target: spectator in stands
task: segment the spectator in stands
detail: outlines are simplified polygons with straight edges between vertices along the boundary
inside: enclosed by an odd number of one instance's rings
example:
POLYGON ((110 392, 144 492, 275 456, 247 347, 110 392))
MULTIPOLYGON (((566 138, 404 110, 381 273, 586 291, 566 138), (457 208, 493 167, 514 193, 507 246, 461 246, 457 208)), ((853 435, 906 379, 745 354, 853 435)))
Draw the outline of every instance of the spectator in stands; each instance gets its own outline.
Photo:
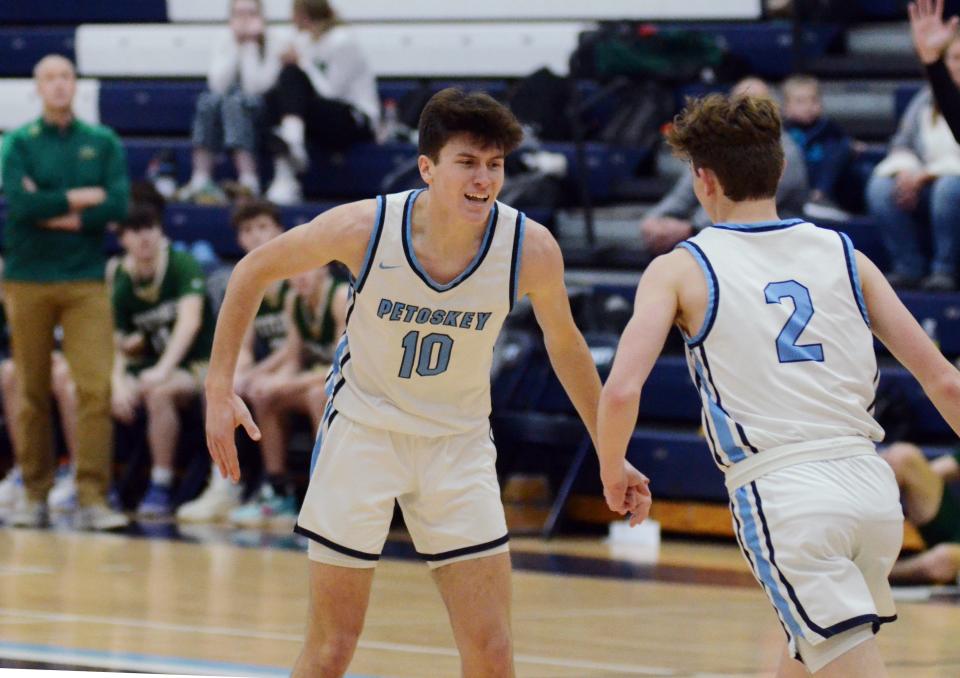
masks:
MULTIPOLYGON (((693 190, 693 179, 690 171, 685 171, 666 195, 648 211, 640 225, 641 238, 647 251, 653 256, 669 251, 678 243, 711 224, 708 216, 698 202, 693 190)), ((786 159, 784 172, 777 191, 777 204, 779 212, 784 218, 801 215, 808 196, 807 174, 802 152, 788 135, 784 132, 782 139, 786 159)), ((749 77, 742 80, 731 89, 731 95, 772 96, 771 90, 762 79, 749 77)))
POLYGON ((937 0, 935 6, 931 0, 920 0, 915 3, 911 2, 908 7, 914 45, 921 61, 925 67, 935 100, 955 138, 960 140, 960 88, 951 76, 951 72, 944 60, 946 49, 956 37, 959 20, 956 16, 950 18, 947 22, 943 21, 943 0, 937 0))
POLYGON ((113 414, 122 423, 133 423, 139 406, 146 408, 147 440, 152 460, 151 483, 137 511, 141 517, 164 517, 172 513, 171 489, 173 481, 175 455, 180 429, 180 409, 197 401, 212 345, 214 318, 205 293, 205 282, 199 264, 189 253, 173 249, 164 235, 159 214, 151 205, 135 205, 119 225, 119 239, 125 253, 113 277, 113 305, 117 331, 116 342, 117 351, 113 376, 113 414))
POLYGON ((854 153, 853 141, 837 123, 824 116, 819 82, 815 77, 807 75, 796 75, 785 80, 782 86, 783 100, 784 128, 803 153, 810 186, 809 200, 804 207, 805 214, 810 218, 843 221, 850 217, 836 203, 837 183, 847 168, 854 153))
POLYGON ((231 522, 248 527, 268 525, 292 529, 297 517, 298 506, 289 483, 284 428, 285 416, 292 412, 309 415, 313 432, 319 429, 326 403, 325 380, 335 353, 336 342, 344 330, 349 286, 335 279, 327 266, 298 275, 292 279, 293 294, 287 296, 285 308, 286 335, 279 366, 271 373, 261 375, 243 385, 259 424, 266 479, 252 501, 231 513, 231 522))
POLYGON ((372 140, 378 124, 380 108, 375 78, 365 57, 350 31, 342 26, 328 0, 293 0, 293 20, 298 32, 281 56, 283 66, 276 84, 266 95, 266 124, 275 131, 271 138, 275 159, 273 180, 266 197, 276 204, 291 204, 301 200, 302 191, 297 177, 308 165, 307 145, 328 150, 343 150, 358 142, 372 140))
MULTIPOLYGON (((289 281, 279 281, 266 291, 250 332, 246 338, 239 358, 235 382, 236 391, 240 396, 249 400, 256 385, 285 371, 288 362, 284 344, 287 336, 287 323, 284 313, 291 291, 289 281)), ((234 211, 231 220, 241 247, 246 254, 283 233, 279 210, 267 201, 257 201, 243 204, 234 211)), ((206 489, 198 498, 182 505, 177 511, 177 519, 190 522, 205 522, 223 519, 239 504, 239 488, 211 468, 210 480, 206 489)))
POLYGON ((213 180, 214 155, 224 148, 232 153, 240 188, 254 198, 261 193, 256 156, 259 115, 262 107, 261 95, 274 84, 280 69, 278 50, 268 45, 261 0, 232 0, 230 8, 230 31, 214 49, 207 78, 208 90, 199 96, 193 123, 193 169, 190 181, 177 196, 182 200, 218 204, 226 202, 226 196, 213 180))
POLYGON ((887 448, 882 454, 893 470, 901 490, 906 517, 916 525, 928 549, 920 554, 897 561, 891 573, 891 580, 906 583, 926 583, 943 584, 956 583, 960 567, 960 504, 945 483, 960 480, 960 450, 929 461, 919 447, 906 443, 896 443, 887 448))
MULTIPOLYGON (((934 102, 930 88, 924 88, 911 101, 890 144, 889 154, 876 168, 867 185, 866 198, 869 211, 879 225, 893 266, 888 278, 895 287, 910 288, 919 286, 930 291, 948 291, 956 288, 957 261, 960 249, 960 147, 934 102), (920 232, 925 220, 930 225, 933 255, 930 263, 921 245, 920 232)), ((954 83, 960 83, 960 40, 954 39, 947 49, 945 60, 954 83)))
POLYGON ((71 61, 52 54, 40 60, 33 71, 43 110, 41 117, 5 136, 2 154, 2 177, 9 211, 4 234, 6 254, 4 292, 13 348, 15 371, 21 397, 16 426, 17 455, 27 495, 10 517, 11 525, 37 527, 48 522, 46 498, 53 484, 56 462, 52 448, 50 391, 54 328, 58 323, 63 329, 63 350, 76 384, 77 406, 76 477, 79 507, 76 525, 91 529, 112 529, 124 526, 128 519, 106 505, 113 457, 110 415, 111 313, 104 277, 103 232, 108 222, 122 218, 126 212, 129 187, 124 152, 117 136, 110 129, 77 121, 72 108, 77 78, 71 61))

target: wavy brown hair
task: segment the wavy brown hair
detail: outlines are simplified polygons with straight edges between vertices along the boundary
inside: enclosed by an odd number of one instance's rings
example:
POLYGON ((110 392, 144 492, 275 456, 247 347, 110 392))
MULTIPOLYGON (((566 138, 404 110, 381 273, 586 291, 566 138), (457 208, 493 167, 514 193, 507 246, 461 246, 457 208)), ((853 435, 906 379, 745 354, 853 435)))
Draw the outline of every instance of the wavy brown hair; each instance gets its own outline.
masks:
POLYGON ((419 121, 419 153, 427 156, 435 162, 439 159, 440 150, 454 135, 467 134, 482 146, 500 148, 506 156, 519 146, 523 137, 523 130, 513 113, 505 106, 485 93, 479 92, 468 93, 456 88, 446 88, 432 96, 422 111, 419 121))
POLYGON ((690 160, 694 167, 710 169, 716 174, 726 197, 734 201, 774 198, 784 165, 784 153, 781 143, 781 120, 777 104, 769 98, 748 96, 728 97, 716 93, 702 98, 688 100, 686 108, 675 118, 672 128, 667 134, 667 140, 677 156, 690 160))

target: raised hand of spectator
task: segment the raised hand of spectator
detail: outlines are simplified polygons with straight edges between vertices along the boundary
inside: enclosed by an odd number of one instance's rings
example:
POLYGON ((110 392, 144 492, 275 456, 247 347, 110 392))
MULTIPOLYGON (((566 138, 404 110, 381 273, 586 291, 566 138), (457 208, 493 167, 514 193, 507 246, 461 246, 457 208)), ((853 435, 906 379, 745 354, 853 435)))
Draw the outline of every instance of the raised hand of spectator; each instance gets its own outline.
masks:
POLYGON ((944 22, 943 17, 943 0, 918 0, 907 5, 913 42, 919 57, 924 64, 931 64, 940 59, 945 50, 957 32, 959 19, 955 16, 944 22))
POLYGON ((916 208, 922 188, 931 179, 923 170, 906 170, 897 174, 895 178, 896 188, 896 204, 904 210, 911 211, 916 208))
POLYGON ((76 212, 102 204, 107 198, 105 190, 100 187, 83 187, 67 190, 66 195, 70 210, 76 212))

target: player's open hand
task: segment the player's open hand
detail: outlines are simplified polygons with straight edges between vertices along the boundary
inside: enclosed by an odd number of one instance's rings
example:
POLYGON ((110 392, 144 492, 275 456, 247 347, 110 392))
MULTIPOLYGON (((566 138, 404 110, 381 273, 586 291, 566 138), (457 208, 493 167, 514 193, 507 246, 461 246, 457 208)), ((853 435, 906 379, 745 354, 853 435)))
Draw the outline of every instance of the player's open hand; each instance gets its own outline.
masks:
POLYGON ((208 449, 223 478, 229 477, 235 484, 239 481, 240 475, 234 431, 238 426, 242 426, 253 440, 259 440, 261 435, 246 405, 240 397, 231 391, 228 395, 217 397, 207 393, 206 422, 206 440, 208 449))
POLYGON ((918 55, 923 63, 932 64, 940 58, 956 34, 958 26, 958 17, 954 16, 944 23, 943 16, 943 0, 918 0, 907 5, 913 42, 918 55))

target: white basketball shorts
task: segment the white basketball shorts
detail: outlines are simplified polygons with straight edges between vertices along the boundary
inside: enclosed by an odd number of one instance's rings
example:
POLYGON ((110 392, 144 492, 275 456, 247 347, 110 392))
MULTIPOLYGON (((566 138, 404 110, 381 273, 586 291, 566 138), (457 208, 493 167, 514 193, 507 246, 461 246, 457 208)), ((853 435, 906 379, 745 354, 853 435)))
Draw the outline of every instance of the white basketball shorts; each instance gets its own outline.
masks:
POLYGON ((416 551, 432 568, 467 559, 487 556, 508 551, 507 528, 495 469, 496 451, 488 426, 465 434, 437 437, 426 437, 403 434, 366 426, 333 412, 322 427, 315 449, 310 481, 295 531, 310 539, 308 554, 312 560, 346 567, 374 567, 379 559, 394 513, 394 501, 398 502, 416 551))
POLYGON ((850 629, 866 625, 876 632, 881 624, 897 619, 887 577, 900 551, 903 534, 903 519, 897 484, 890 468, 876 453, 840 459, 808 462, 774 471, 736 489, 731 495, 734 528, 741 548, 754 574, 772 603, 785 630, 792 654, 806 663, 809 670, 818 670, 803 658, 804 647, 815 646, 850 629))

